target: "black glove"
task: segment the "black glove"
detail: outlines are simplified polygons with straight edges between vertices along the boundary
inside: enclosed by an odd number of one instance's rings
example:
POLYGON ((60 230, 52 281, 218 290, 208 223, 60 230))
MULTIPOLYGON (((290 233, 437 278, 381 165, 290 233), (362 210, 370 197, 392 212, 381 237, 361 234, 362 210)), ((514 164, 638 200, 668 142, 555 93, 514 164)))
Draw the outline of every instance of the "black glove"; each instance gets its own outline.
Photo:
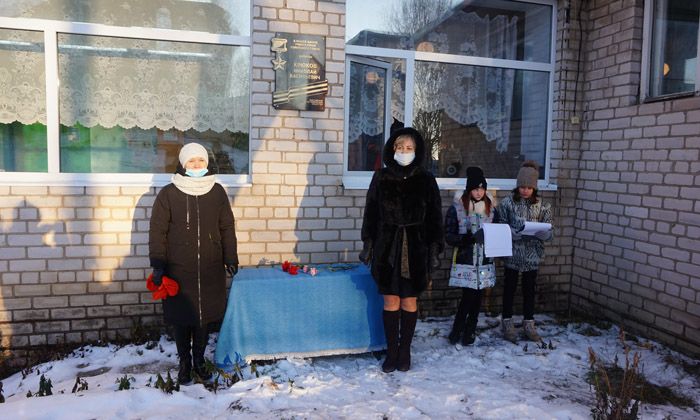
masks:
POLYGON ((363 248, 361 252, 359 254, 359 259, 363 264, 368 265, 370 264, 372 256, 372 245, 371 241, 367 241, 363 243, 363 248))
POLYGON ((438 257, 439 251, 439 249, 438 244, 434 243, 430 245, 429 254, 429 263, 431 268, 434 269, 439 267, 440 266, 440 262, 438 257))
POLYGON ((225 264, 225 268, 227 273, 232 277, 236 275, 238 271, 238 264, 225 264))
POLYGON ((164 274, 164 270, 162 269, 153 269, 152 276, 152 281, 155 286, 160 286, 162 283, 162 278, 164 274))
POLYGON ((479 244, 483 244, 484 242, 484 233, 483 229, 478 229, 473 235, 475 242, 479 244))

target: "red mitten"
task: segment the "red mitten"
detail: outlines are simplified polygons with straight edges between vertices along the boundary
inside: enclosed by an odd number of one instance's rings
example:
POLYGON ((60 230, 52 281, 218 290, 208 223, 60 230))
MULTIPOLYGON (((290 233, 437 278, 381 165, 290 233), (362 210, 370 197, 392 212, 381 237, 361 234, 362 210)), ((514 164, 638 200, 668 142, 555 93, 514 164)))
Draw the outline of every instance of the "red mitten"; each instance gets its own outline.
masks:
POLYGON ((174 280, 166 276, 163 276, 163 282, 160 289, 164 289, 166 292, 167 296, 175 296, 179 291, 179 284, 174 280))
POLYGON ((152 279, 153 275, 152 274, 147 278, 146 285, 148 290, 152 292, 152 296, 153 300, 158 300, 167 298, 169 296, 175 296, 179 291, 179 284, 174 280, 166 276, 163 276, 163 281, 161 285, 157 286, 153 283, 152 279))
POLYGON ((167 291, 164 289, 162 285, 161 286, 158 290, 152 292, 152 296, 153 300, 157 300, 164 299, 167 297, 167 291))

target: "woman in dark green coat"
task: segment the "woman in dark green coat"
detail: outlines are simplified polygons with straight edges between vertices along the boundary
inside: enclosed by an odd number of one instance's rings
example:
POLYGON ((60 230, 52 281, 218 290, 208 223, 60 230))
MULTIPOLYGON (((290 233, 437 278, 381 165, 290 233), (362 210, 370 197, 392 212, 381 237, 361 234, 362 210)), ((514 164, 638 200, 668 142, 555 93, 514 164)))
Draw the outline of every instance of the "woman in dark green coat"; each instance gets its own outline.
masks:
POLYGON ((238 268, 237 245, 233 215, 227 194, 222 186, 215 182, 215 175, 208 175, 208 153, 204 147, 196 143, 189 143, 182 148, 179 154, 180 164, 172 179, 172 183, 164 187, 157 196, 152 211, 149 235, 149 254, 154 284, 159 285, 164 275, 175 280, 180 288, 177 295, 166 298, 163 303, 164 322, 173 325, 180 364, 178 379, 181 383, 190 382, 193 363, 195 372, 201 379, 208 379, 210 375, 204 367, 204 354, 208 340, 208 324, 222 319, 226 308, 226 273, 234 275, 238 268))

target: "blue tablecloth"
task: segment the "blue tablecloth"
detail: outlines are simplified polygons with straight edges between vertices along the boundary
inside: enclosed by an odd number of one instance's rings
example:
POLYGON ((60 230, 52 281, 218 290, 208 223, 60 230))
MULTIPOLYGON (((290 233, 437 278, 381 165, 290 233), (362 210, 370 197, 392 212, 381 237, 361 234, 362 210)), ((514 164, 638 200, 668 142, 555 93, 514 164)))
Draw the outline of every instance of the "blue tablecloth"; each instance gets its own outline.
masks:
POLYGON ((325 355, 359 353, 386 348, 382 320, 383 301, 367 268, 359 264, 352 269, 331 271, 330 266, 319 266, 319 275, 313 276, 303 273, 293 276, 283 271, 279 266, 260 268, 242 268, 235 277, 231 287, 226 311, 219 335, 215 355, 215 364, 224 369, 231 369, 236 362, 242 365, 243 361, 283 358, 288 356, 307 357, 325 355))

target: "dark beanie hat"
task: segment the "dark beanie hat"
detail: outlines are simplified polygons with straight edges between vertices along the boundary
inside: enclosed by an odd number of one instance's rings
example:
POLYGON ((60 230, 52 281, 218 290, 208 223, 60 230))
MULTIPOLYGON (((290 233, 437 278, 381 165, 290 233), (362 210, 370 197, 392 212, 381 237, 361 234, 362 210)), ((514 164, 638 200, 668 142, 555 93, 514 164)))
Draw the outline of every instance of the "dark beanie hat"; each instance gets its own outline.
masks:
POLYGON ((531 160, 526 160, 522 165, 518 173, 517 178, 517 187, 529 187, 535 189, 537 188, 537 183, 539 176, 539 165, 535 162, 531 160))
POLYGON ((469 193, 473 190, 477 188, 482 188, 487 189, 487 183, 483 173, 482 169, 478 167, 468 167, 466 170, 467 180, 466 184, 465 193, 469 193))

